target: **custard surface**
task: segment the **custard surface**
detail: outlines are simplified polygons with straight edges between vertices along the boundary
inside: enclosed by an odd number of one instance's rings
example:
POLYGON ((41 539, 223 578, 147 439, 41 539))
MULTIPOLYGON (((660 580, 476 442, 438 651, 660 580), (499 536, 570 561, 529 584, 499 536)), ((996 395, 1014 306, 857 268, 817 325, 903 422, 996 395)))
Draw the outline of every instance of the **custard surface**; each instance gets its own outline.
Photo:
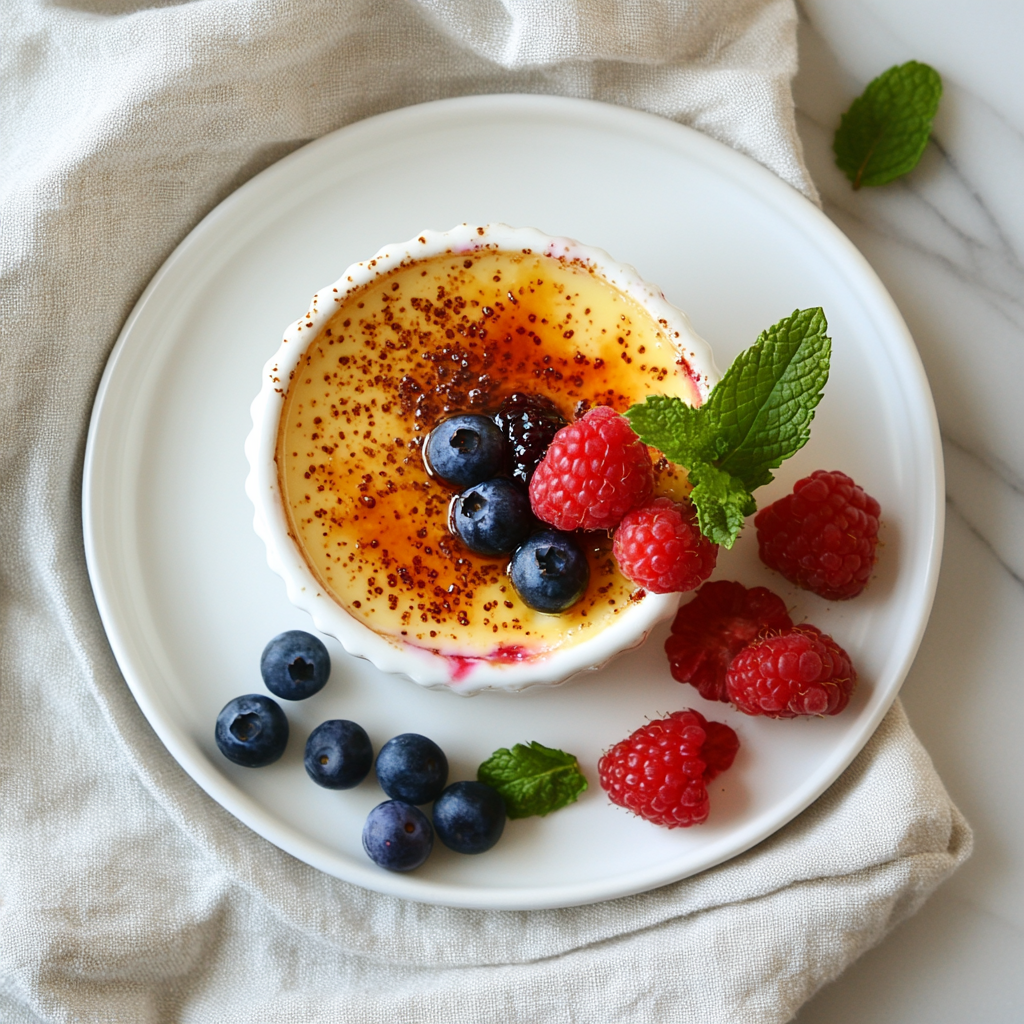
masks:
MULTIPOLYGON (((427 433, 439 420, 462 411, 494 415, 504 398, 515 391, 541 392, 553 399, 569 422, 581 408, 601 404, 623 411, 650 393, 670 394, 699 405, 699 393, 673 339, 645 309, 582 263, 537 254, 484 251, 470 254, 448 254, 415 261, 383 275, 345 299, 327 325, 309 343, 288 383, 277 441, 278 474, 291 531, 318 581, 344 609, 382 635, 450 656, 515 662, 588 639, 642 595, 616 568, 606 534, 583 535, 592 573, 586 594, 572 609, 557 616, 533 611, 520 602, 505 573, 507 561, 471 554, 446 528, 453 488, 427 474, 420 452, 427 433)), ((680 496, 688 491, 683 471, 661 460, 656 465, 656 491, 680 496)))

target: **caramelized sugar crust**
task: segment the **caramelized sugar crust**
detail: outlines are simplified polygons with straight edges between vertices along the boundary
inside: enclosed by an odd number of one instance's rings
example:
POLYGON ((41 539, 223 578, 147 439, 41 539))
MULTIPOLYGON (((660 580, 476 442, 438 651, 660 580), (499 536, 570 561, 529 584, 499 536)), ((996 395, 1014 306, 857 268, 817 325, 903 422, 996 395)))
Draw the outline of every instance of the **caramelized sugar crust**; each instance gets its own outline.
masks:
MULTIPOLYGON (((518 599, 505 574, 505 561, 471 554, 446 528, 452 489, 427 473, 420 453, 427 433, 441 419, 459 412, 495 413, 504 398, 516 390, 549 394, 568 420, 590 405, 605 404, 621 411, 650 393, 672 394, 698 405, 699 393, 666 326, 582 263, 534 253, 485 252, 434 257, 399 267, 346 299, 323 332, 313 338, 288 384, 277 447, 278 472, 292 532, 319 582, 347 611, 381 634, 448 655, 513 661, 579 642, 615 618, 631 602, 643 597, 617 570, 607 535, 584 535, 592 577, 584 598, 565 614, 550 615, 530 610, 518 599)), ((688 488, 682 471, 658 459, 656 491, 681 496, 688 488)))

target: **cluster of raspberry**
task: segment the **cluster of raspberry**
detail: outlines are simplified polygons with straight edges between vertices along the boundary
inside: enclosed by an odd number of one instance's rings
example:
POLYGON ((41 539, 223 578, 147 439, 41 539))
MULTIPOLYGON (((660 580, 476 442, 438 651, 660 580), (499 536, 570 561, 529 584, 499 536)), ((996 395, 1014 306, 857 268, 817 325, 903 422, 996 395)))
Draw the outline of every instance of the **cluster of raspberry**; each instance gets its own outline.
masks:
MULTIPOLYGON (((847 706, 858 678, 849 656, 833 638, 809 623, 794 624, 782 599, 768 589, 726 580, 704 583, 715 568, 718 548, 700 533, 692 506, 663 497, 653 499, 650 454, 621 415, 600 407, 557 434, 531 481, 530 496, 535 515, 561 529, 613 529, 615 555, 623 574, 640 586, 657 593, 701 589, 677 614, 666 648, 673 677, 696 687, 704 699, 727 702, 746 714, 777 718, 836 715, 847 706)), ((854 598, 866 587, 876 559, 880 505, 843 472, 819 470, 796 483, 792 493, 759 511, 755 519, 761 560, 791 582, 832 601, 854 598)), ((612 801, 657 824, 680 828, 705 821, 710 810, 706 783, 731 766, 740 744, 734 730, 724 723, 711 722, 695 710, 684 710, 647 724, 605 753, 599 764, 600 782, 612 801)))

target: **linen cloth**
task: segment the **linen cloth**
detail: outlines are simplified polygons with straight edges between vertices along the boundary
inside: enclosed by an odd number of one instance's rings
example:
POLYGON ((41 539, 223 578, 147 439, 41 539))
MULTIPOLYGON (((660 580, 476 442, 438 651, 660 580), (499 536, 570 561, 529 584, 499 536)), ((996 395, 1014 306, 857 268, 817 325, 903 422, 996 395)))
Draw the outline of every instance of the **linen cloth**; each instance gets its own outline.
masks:
POLYGON ((636 897, 558 912, 476 912, 402 902, 321 875, 258 838, 205 796, 166 753, 136 706, 107 647, 86 576, 80 520, 80 482, 87 425, 98 379, 121 325, 150 276, 199 218, 252 174, 307 140, 376 112, 443 96, 500 91, 552 92, 632 105, 690 124, 754 157, 813 199, 816 194, 802 162, 788 86, 797 61, 792 0, 697 0, 651 3, 412 0, 243 0, 140 7, 129 0, 8 1, 1 6, 0 95, 0 417, 3 439, 0 630, 0 1016, 5 1021, 390 1022, 784 1022, 816 990, 915 909, 968 854, 972 838, 897 704, 854 764, 813 807, 758 848, 700 876, 636 897))

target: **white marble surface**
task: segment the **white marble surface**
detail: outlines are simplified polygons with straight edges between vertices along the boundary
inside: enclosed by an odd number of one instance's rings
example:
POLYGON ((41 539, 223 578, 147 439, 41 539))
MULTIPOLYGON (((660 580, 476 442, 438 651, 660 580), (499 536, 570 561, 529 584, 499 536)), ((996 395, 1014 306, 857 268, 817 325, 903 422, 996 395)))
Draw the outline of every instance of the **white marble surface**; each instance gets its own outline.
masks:
POLYGON ((917 914, 804 1007, 797 1024, 1018 1024, 1024 1020, 1024 722, 1024 297, 1024 60, 1024 2, 1017 0, 800 0, 802 17, 796 100, 808 161, 828 213, 871 261, 901 308, 920 350, 931 382, 943 434, 947 476, 947 534, 935 609, 919 655, 902 692, 907 710, 952 794, 976 830, 975 856, 917 914), (855 193, 832 163, 831 138, 841 113, 874 75, 907 59, 925 60, 941 72, 946 87, 933 138, 919 168, 899 183, 855 193))

